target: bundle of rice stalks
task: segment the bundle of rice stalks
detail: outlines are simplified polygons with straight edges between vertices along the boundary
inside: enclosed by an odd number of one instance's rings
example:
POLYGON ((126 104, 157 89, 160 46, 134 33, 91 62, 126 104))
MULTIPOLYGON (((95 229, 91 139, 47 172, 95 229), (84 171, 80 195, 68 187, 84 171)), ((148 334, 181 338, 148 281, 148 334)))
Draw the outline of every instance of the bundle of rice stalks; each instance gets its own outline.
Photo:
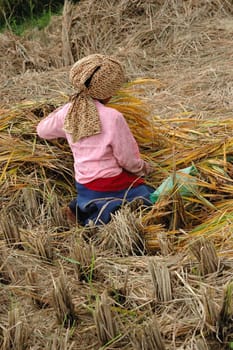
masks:
POLYGON ((3 244, 1 245, 0 256, 0 283, 4 285, 5 284, 7 285, 11 283, 15 283, 17 280, 17 273, 11 263, 9 262, 10 250, 5 244, 3 244))
POLYGON ((152 349, 157 350, 163 350, 167 349, 161 335, 158 324, 155 317, 154 317, 146 324, 145 324, 139 329, 134 330, 133 334, 131 337, 131 342, 135 350, 148 350, 152 349))
POLYGON ((13 213, 5 209, 3 209, 1 213, 0 221, 1 233, 3 236, 8 247, 13 247, 17 248, 21 247, 21 239, 20 232, 17 220, 13 214, 13 213))
POLYGON ((30 291, 29 292, 29 297, 34 305, 39 308, 44 308, 47 304, 45 300, 40 293, 38 283, 37 268, 35 267, 34 269, 30 269, 26 272, 25 279, 25 280, 30 291))
POLYGON ((233 324, 232 320, 233 312, 233 282, 229 281, 226 286, 224 292, 224 297, 222 307, 219 314, 218 325, 218 335, 221 340, 224 341, 232 340, 233 330, 233 324))
POLYGON ((56 330, 56 331, 53 336, 51 342, 50 340, 48 344, 46 344, 46 349, 51 350, 70 350, 74 349, 75 343, 76 342, 71 342, 71 345, 69 342, 70 337, 71 339, 70 329, 67 329, 67 330, 64 336, 60 330, 56 330))
POLYGON ((116 315, 114 315, 114 313, 111 308, 111 301, 107 294, 106 290, 101 296, 100 299, 97 299, 96 308, 94 314, 94 318, 97 334, 97 335, 100 345, 111 344, 118 340, 119 336, 120 336, 118 328, 118 324, 116 319, 116 315))
POLYGON ((168 268, 164 263, 160 264, 155 260, 152 259, 154 258, 150 258, 148 263, 149 267, 149 271, 150 271, 154 288, 155 295, 158 302, 167 302, 171 300, 172 300, 172 289, 171 282, 170 273, 168 268))
POLYGON ((215 273, 215 272, 219 271, 220 266, 220 262, 216 252, 216 250, 212 242, 207 240, 202 237, 199 237, 201 238, 194 242, 190 245, 190 249, 200 263, 200 271, 203 276, 207 274, 215 273))
POLYGON ((219 210, 213 213, 199 225, 195 227, 187 233, 181 237, 179 242, 180 246, 185 248, 185 249, 189 247, 190 241, 195 240, 203 236, 212 241, 217 251, 222 251, 221 256, 232 256, 232 224, 233 222, 231 206, 232 206, 232 200, 223 202, 225 210, 219 210))
POLYGON ((53 281, 53 296, 54 306, 58 322, 62 325, 67 328, 72 327, 75 323, 77 319, 77 315, 76 315, 73 302, 71 297, 66 278, 65 277, 63 270, 60 276, 57 280, 52 279, 53 281))
POLYGON ((145 252, 145 243, 142 234, 142 228, 138 216, 128 207, 123 207, 122 209, 117 211, 112 217, 112 219, 110 223, 99 228, 98 232, 96 236, 96 243, 101 250, 110 250, 113 252, 122 256, 135 255, 143 255, 145 252))
POLYGON ((70 254, 72 259, 74 262, 75 270, 77 273, 78 278, 81 282, 83 280, 91 283, 93 279, 95 279, 98 273, 96 270, 96 265, 95 267, 96 259, 96 252, 94 246, 90 244, 88 244, 84 241, 78 240, 79 241, 75 241, 70 250, 71 252, 70 254))
POLYGON ((213 289, 209 289, 211 288, 207 289, 203 296, 203 303, 205 310, 205 319, 207 328, 211 331, 209 332, 212 333, 216 334, 217 331, 216 330, 217 323, 219 316, 219 306, 216 304, 214 296, 214 292, 213 289))
POLYGON ((23 245, 25 250, 45 261, 49 262, 53 260, 54 254, 54 249, 52 245, 52 240, 51 236, 48 232, 44 232, 42 228, 38 230, 28 231, 24 231, 23 235, 24 239, 23 245))
POLYGON ((151 89, 151 91, 159 91, 163 86, 161 82, 156 79, 143 78, 139 78, 125 84, 124 88, 120 89, 117 94, 108 104, 108 106, 116 109, 124 115, 135 138, 140 146, 146 149, 149 148, 150 150, 152 145, 156 147, 158 141, 155 136, 154 129, 154 122, 151 115, 151 110, 148 98, 145 97, 147 89, 151 89))
MULTIPOLYGON (((231 184, 232 180, 231 173, 225 170, 223 166, 220 168, 216 166, 210 169, 210 165, 215 161, 207 160, 197 164, 196 166, 199 170, 199 174, 194 180, 196 183, 196 188, 192 188, 193 184, 193 179, 188 180, 189 184, 192 189, 188 195, 181 195, 177 194, 178 189, 174 186, 170 193, 162 193, 159 199, 154 205, 151 210, 144 216, 143 221, 146 236, 154 236, 155 239, 154 244, 151 240, 151 247, 159 247, 155 234, 162 231, 159 225, 166 229, 169 235, 174 235, 173 244, 176 240, 182 247, 184 242, 192 237, 201 234, 205 234, 209 235, 215 229, 217 239, 226 242, 226 236, 229 232, 227 228, 231 223, 230 219, 231 213, 232 191, 231 184), (226 230, 224 230, 224 235, 218 237, 216 232, 224 226, 225 221, 226 230), (179 240, 175 239, 180 236, 179 240)), ((232 165, 230 160, 226 163, 226 169, 231 169, 232 165)), ((231 148, 228 153, 232 153, 231 148)), ((172 171, 169 173, 172 175, 172 171)))
POLYGON ((3 328, 3 340, 2 349, 5 350, 13 349, 20 350, 24 350, 30 333, 28 326, 24 321, 24 320, 20 314, 20 310, 16 307, 9 311, 8 314, 8 324, 7 326, 3 328))
MULTIPOLYGON (((185 347, 184 348, 184 346, 179 347, 178 350, 183 350, 185 348, 185 349, 186 350, 207 350, 212 349, 211 344, 210 343, 210 348, 207 344, 205 340, 202 335, 202 338, 198 337, 194 337, 196 338, 190 340, 185 343, 185 347)), ((214 349, 219 350, 220 350, 220 347, 218 345, 215 349, 215 346, 214 349)))

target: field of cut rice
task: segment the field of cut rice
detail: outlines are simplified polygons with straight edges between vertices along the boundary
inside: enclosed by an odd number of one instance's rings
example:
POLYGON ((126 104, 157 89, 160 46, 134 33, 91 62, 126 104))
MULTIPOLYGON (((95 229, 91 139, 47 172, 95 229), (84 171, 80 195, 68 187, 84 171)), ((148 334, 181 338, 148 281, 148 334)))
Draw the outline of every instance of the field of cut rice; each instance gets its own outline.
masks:
POLYGON ((0 75, 1 85, 0 120, 0 349, 5 350, 109 350, 220 350, 233 348, 233 125, 233 4, 232 0, 110 1, 81 0, 76 6, 65 0, 62 16, 54 16, 49 26, 42 30, 32 29, 19 37, 10 32, 0 33, 0 75), (139 145, 142 157, 151 163, 155 171, 145 180, 158 191, 168 178, 171 186, 163 188, 154 205, 148 209, 125 206, 113 216, 109 224, 98 227, 91 225, 85 228, 68 222, 63 209, 75 195, 72 157, 68 145, 62 140, 45 141, 36 136, 36 126, 43 117, 66 101, 72 92, 68 79, 69 67, 79 58, 94 52, 116 55, 125 67, 129 81, 108 104, 123 113, 139 145), (191 166, 194 173, 182 173, 191 166))

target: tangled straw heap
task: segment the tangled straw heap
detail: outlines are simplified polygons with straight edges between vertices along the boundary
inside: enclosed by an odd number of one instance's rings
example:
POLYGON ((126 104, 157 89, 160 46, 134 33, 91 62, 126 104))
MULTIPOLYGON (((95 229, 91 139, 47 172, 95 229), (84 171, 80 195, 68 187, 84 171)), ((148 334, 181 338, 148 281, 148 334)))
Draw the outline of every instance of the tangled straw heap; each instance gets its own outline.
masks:
MULTIPOLYGON (((159 82, 151 79, 141 79, 127 84, 109 104, 123 113, 140 147, 142 156, 154 166, 154 172, 146 181, 156 188, 170 175, 176 180, 176 171, 194 164, 198 172, 195 176, 195 188, 186 196, 180 196, 179 186, 175 180, 172 190, 162 195, 150 210, 143 214, 142 221, 149 249, 159 249, 158 233, 166 232, 167 237, 173 237, 173 247, 184 247, 192 237, 209 234, 219 246, 228 240, 232 226, 233 180, 233 139, 232 135, 233 123, 231 118, 200 119, 193 113, 186 112, 171 118, 163 119, 157 116, 151 116, 147 102, 142 96, 148 85, 160 87, 159 82)), ((3 199, 1 211, 12 204, 11 199, 13 194, 15 203, 21 211, 19 198, 22 190, 26 188, 37 188, 42 203, 45 193, 53 192, 57 194, 62 205, 72 194, 72 158, 67 144, 59 140, 49 142, 38 139, 35 132, 35 127, 39 119, 57 106, 64 102, 64 97, 54 101, 28 102, 8 110, 2 110, 0 123, 1 137, 0 152, 1 156, 1 195, 3 199)), ((186 184, 193 187, 193 176, 187 176, 186 184)))

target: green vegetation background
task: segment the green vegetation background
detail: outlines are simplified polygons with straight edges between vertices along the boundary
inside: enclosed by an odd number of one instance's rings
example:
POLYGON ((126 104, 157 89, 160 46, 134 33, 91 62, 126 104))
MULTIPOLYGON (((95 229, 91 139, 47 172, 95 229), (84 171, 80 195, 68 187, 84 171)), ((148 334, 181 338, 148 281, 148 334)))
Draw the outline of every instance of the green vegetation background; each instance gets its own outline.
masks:
MULTIPOLYGON (((59 14, 64 4, 64 0, 0 0, 0 30, 9 29, 15 33, 21 35, 25 29, 36 26, 40 29, 44 28, 49 22, 52 14, 59 14)), ((73 3, 76 3, 80 0, 72 0, 73 3)))

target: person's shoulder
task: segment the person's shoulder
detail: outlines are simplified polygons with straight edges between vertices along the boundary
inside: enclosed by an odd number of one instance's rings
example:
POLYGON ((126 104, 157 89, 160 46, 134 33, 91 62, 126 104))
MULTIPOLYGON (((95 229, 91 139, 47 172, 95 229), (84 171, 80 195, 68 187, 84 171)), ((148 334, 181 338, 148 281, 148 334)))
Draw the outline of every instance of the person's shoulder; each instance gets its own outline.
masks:
POLYGON ((113 118, 115 119, 119 119, 123 118, 123 114, 116 109, 112 107, 108 106, 107 106, 98 101, 96 101, 96 105, 98 112, 99 110, 100 115, 113 118))
POLYGON ((66 114, 68 111, 70 107, 71 103, 69 102, 67 103, 66 103, 58 107, 49 114, 49 116, 59 115, 66 114))
POLYGON ((68 102, 64 104, 60 107, 60 110, 64 111, 68 111, 71 105, 71 102, 68 102))

